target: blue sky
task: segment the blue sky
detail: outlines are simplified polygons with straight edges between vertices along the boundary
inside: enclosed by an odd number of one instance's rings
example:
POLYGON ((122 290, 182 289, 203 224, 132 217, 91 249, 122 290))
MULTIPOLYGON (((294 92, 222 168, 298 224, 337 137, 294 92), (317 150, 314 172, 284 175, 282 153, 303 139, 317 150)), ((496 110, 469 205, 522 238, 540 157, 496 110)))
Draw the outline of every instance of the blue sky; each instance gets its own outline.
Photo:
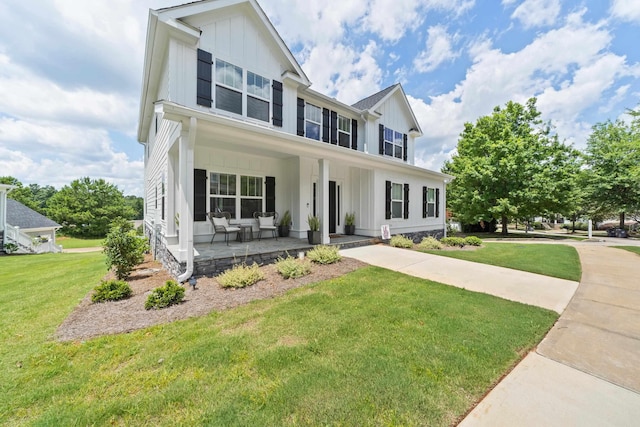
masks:
MULTIPOLYGON (((454 151, 463 126, 510 100, 522 102, 535 95, 544 119, 552 121, 560 138, 583 149, 594 123, 626 117, 625 110, 640 106, 640 0, 595 0, 573 1, 549 0, 265 0, 259 2, 313 83, 314 89, 350 104, 396 82, 401 82, 425 134, 417 142, 417 165, 438 170, 454 151)), ((26 184, 52 185, 59 188, 80 177, 105 178, 128 194, 142 195, 143 171, 142 146, 135 141, 148 10, 183 3, 175 0, 41 0, 36 3, 19 0, 4 0, 0 5, 0 175, 13 175, 26 184)))

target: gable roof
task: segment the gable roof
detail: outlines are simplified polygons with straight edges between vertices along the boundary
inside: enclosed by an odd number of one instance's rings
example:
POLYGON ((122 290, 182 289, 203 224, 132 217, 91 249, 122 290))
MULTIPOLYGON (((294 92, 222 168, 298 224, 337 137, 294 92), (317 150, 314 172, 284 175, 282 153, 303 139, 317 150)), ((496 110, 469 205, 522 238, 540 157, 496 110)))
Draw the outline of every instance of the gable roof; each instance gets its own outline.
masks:
POLYGON ((15 200, 8 198, 6 210, 7 212, 7 223, 15 227, 19 227, 23 229, 50 228, 59 228, 61 225, 35 211, 15 200))
POLYGON ((362 110, 368 110, 377 105, 381 100, 385 98, 388 93, 392 91, 395 87, 400 84, 395 84, 388 87, 353 104, 352 103, 352 107, 362 110))

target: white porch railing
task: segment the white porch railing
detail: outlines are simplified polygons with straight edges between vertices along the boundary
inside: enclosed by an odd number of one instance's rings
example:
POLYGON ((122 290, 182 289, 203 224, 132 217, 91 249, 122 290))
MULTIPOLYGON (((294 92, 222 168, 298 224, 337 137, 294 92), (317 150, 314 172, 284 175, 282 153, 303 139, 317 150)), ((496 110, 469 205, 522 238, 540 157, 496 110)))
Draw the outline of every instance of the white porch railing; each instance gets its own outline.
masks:
POLYGON ((19 227, 16 227, 6 224, 6 228, 5 233, 6 243, 15 243, 18 247, 17 253, 36 253, 34 254, 53 252, 62 252, 62 246, 56 245, 51 241, 42 242, 21 231, 19 227))

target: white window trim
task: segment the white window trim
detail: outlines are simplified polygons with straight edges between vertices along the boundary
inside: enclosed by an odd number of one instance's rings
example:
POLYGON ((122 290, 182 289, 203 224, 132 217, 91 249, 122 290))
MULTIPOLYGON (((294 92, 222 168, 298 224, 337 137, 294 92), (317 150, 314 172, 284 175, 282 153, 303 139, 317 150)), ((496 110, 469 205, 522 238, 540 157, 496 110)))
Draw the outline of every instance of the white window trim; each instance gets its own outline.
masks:
POLYGON ((241 217, 242 213, 242 199, 261 200, 261 206, 260 211, 264 210, 266 196, 265 192, 266 176, 258 175, 241 174, 230 172, 208 171, 208 178, 211 179, 211 174, 228 175, 232 175, 236 177, 235 194, 231 195, 212 194, 210 183, 208 187, 208 200, 207 200, 209 211, 213 210, 211 203, 211 198, 233 198, 235 207, 235 216, 230 217, 233 220, 244 221, 252 219, 252 217, 244 218, 241 217), (242 196, 242 177, 259 178, 261 182, 261 196, 242 196))
POLYGON ((400 160, 404 160, 404 140, 403 142, 404 135, 400 132, 395 131, 391 128, 384 126, 384 134, 383 138, 384 142, 384 155, 388 157, 394 158, 400 160), (391 144, 393 148, 393 154, 387 154, 386 148, 387 144, 391 144), (400 134, 402 137, 398 144, 395 141, 395 135, 396 133, 400 134), (387 130, 389 130, 393 135, 391 140, 387 139, 387 130), (395 156, 396 147, 400 148, 400 153, 401 153, 400 157, 395 156))
POLYGON ((436 189, 434 188, 427 187, 427 218, 435 218, 436 216, 436 189), (429 208, 431 204, 433 207, 433 214, 429 216, 429 208), (431 194, 433 196, 432 199, 431 203, 429 200, 431 194))
POLYGON ((323 126, 322 123, 322 107, 316 105, 311 103, 305 102, 304 111, 304 117, 305 123, 304 125, 305 137, 311 139, 319 141, 323 140, 322 139, 323 126), (321 121, 317 122, 308 117, 307 110, 308 106, 314 107, 318 109, 320 113, 320 120, 321 121), (307 122, 313 124, 318 125, 318 139, 312 138, 307 135, 307 122))
POLYGON ((348 142, 347 147, 351 146, 352 124, 352 123, 351 119, 345 116, 338 114, 337 117, 337 126, 338 140, 338 144, 339 146, 340 138, 340 133, 344 134, 348 136, 347 140, 348 142), (349 130, 347 131, 340 129, 340 125, 341 119, 344 119, 348 126, 349 130))
POLYGON ((404 219, 404 184, 402 183, 397 183, 392 181, 391 184, 391 219, 404 219), (393 209, 394 203, 398 203, 399 201, 401 208, 401 212, 399 217, 394 216, 393 213, 393 209), (393 195, 394 193, 393 189, 396 185, 400 186, 401 191, 400 192, 401 198, 399 199, 394 199, 393 195))

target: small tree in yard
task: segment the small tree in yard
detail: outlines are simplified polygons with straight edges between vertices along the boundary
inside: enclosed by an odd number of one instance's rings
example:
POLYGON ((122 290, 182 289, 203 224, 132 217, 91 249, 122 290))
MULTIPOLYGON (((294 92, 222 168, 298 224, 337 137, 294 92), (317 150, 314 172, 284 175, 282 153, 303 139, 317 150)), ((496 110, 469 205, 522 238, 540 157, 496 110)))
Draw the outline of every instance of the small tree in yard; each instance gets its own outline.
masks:
POLYGON ((123 219, 118 219, 112 223, 110 230, 104 242, 104 252, 106 255, 106 263, 109 269, 114 267, 116 276, 119 280, 123 280, 127 278, 135 266, 143 262, 144 258, 144 254, 149 248, 146 239, 137 236, 132 224, 128 221, 123 219))

